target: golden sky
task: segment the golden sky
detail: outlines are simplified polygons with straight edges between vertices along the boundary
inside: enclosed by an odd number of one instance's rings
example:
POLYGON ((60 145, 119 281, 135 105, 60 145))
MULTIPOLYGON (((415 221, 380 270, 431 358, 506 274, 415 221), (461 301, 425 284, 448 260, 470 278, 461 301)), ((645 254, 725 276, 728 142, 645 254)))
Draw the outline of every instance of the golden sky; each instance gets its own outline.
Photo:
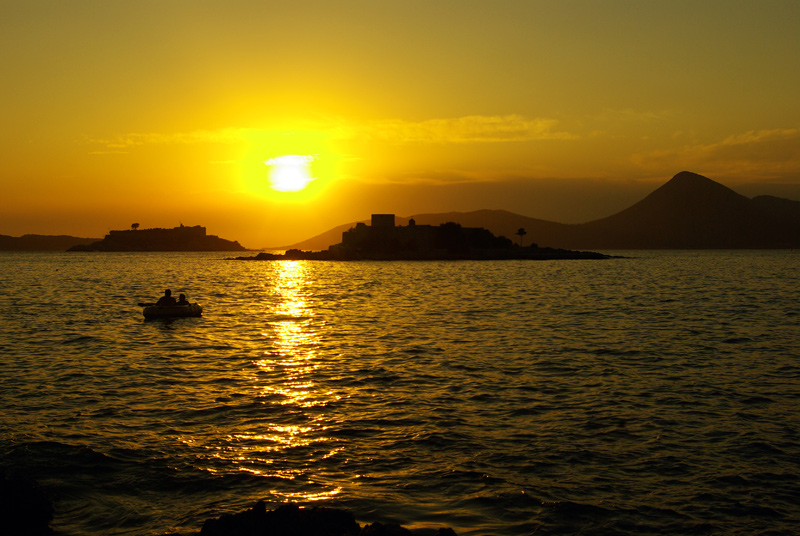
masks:
POLYGON ((622 209, 684 169, 700 173, 748 195, 767 193, 800 199, 800 2, 793 0, 606 0, 379 1, 147 0, 0 0, 0 101, 3 153, 0 234, 38 233, 95 236, 139 222, 142 228, 203 224, 212 233, 254 247, 287 245, 375 212, 416 213, 500 208, 534 217, 574 223, 602 217, 622 209), (273 190, 271 182, 284 163, 307 168, 306 187, 298 192, 273 190))

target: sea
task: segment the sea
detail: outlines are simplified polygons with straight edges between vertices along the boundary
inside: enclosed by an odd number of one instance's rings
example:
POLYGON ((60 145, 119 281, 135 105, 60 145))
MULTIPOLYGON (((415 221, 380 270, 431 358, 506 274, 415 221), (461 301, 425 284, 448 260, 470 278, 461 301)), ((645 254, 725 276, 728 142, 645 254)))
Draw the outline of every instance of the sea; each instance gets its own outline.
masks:
POLYGON ((654 534, 795 535, 800 529, 800 251, 626 251, 606 260, 409 262, 235 261, 225 253, 0 253, 0 471, 34 480, 55 506, 52 526, 61 536, 197 534, 205 519, 248 509, 262 499, 270 509, 288 502, 348 509, 360 523, 397 523, 419 531, 448 525, 460 535, 647 535, 654 534), (204 306, 203 317, 145 321, 139 302, 155 301, 168 288, 204 306))

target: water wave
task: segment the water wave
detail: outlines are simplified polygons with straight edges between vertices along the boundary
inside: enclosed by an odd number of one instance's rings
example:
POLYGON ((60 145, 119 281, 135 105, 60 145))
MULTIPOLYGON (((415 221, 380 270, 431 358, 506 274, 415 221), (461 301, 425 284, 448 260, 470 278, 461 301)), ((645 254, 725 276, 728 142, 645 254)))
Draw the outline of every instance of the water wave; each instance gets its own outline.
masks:
POLYGON ((454 527, 460 534, 794 534, 800 521, 800 424, 796 411, 800 382, 796 252, 645 252, 633 258, 597 262, 237 263, 213 254, 0 254, 0 396, 0 469, 35 478, 55 501, 54 527, 65 534, 145 534, 198 530, 201 520, 249 507, 257 500, 331 505, 351 509, 360 520, 454 527), (135 303, 153 299, 167 287, 205 305, 204 317, 147 323, 135 303), (22 299, 35 284, 37 300, 22 299))

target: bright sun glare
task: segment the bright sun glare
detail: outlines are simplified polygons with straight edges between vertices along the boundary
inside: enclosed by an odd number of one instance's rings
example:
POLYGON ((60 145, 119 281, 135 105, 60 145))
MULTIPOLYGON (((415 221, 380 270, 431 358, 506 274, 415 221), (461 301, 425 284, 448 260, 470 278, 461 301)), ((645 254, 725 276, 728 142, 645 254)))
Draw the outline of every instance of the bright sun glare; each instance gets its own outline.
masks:
POLYGON ((264 164, 269 167, 269 177, 270 187, 276 191, 287 192, 294 192, 302 190, 311 182, 316 179, 311 174, 310 165, 315 157, 308 155, 284 155, 264 161, 264 164))

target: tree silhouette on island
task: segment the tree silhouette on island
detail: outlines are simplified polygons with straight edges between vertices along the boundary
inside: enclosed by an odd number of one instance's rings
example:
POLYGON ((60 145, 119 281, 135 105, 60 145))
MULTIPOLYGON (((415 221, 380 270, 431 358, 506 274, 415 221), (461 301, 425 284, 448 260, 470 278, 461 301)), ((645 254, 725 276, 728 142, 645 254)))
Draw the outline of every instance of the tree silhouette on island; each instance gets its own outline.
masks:
POLYGON ((522 246, 523 242, 522 243, 523 238, 527 233, 525 229, 523 228, 519 228, 515 234, 519 236, 519 245, 522 246))

